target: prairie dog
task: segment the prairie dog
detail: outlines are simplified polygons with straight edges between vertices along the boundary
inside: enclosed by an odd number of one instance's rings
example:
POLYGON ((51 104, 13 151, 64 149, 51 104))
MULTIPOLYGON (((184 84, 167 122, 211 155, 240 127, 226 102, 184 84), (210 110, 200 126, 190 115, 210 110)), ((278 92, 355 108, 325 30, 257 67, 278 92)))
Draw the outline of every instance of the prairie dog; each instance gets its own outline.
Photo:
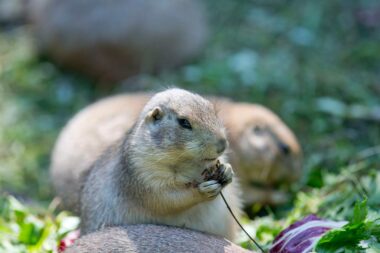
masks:
POLYGON ((33 0, 29 5, 29 15, 34 26, 35 35, 38 49, 59 64, 88 76, 109 86, 139 73, 155 72, 180 65, 190 60, 199 54, 204 46, 208 36, 208 24, 205 10, 202 1, 155 0, 114 0, 110 1, 98 0, 33 0))
POLYGON ((81 233, 86 234, 107 226, 130 224, 161 224, 188 228, 233 239, 237 228, 232 217, 219 194, 223 187, 225 196, 235 212, 239 214, 239 202, 238 193, 235 183, 231 184, 233 173, 231 166, 225 162, 222 156, 227 146, 226 132, 223 125, 217 116, 212 104, 200 96, 181 89, 169 89, 153 96, 147 103, 139 115, 135 123, 125 136, 110 146, 98 159, 93 165, 84 179, 80 202, 81 226, 81 233), (203 176, 205 169, 214 166, 219 160, 221 163, 220 168, 221 180, 207 179, 203 176))
MULTIPOLYGON (((235 171, 240 179, 240 184, 244 192, 242 196, 246 204, 257 202, 274 204, 286 202, 286 193, 276 190, 276 183, 291 184, 297 181, 301 174, 301 149, 292 131, 282 122, 280 118, 268 109, 262 106, 254 104, 232 102, 225 99, 214 99, 221 118, 227 128, 230 142, 230 149, 228 155, 235 171)), ((130 129, 145 104, 152 96, 148 93, 129 93, 103 99, 85 108, 75 115, 63 129, 54 147, 50 169, 53 185, 62 202, 64 208, 78 213, 79 183, 79 175, 88 169, 100 154, 113 143, 122 137, 125 132, 130 129)))
POLYGON ((231 149, 231 153, 229 157, 231 163, 234 167, 241 186, 245 203, 249 203, 260 202, 264 204, 278 204, 285 203, 288 197, 286 191, 276 190, 282 187, 289 187, 298 181, 302 175, 302 151, 297 139, 293 133, 278 116, 268 109, 261 105, 245 103, 231 103, 227 101, 220 101, 219 107, 221 108, 225 126, 228 130, 231 149))
POLYGON ((130 225, 119 227, 110 227, 84 236, 78 239, 73 246, 64 251, 67 253, 100 253, 104 252, 123 253, 149 253, 154 252, 177 253, 181 252, 194 253, 246 253, 251 252, 238 246, 223 238, 187 229, 164 226, 150 225, 130 225))
POLYGON ((150 96, 141 94, 137 96, 127 96, 125 100, 122 96, 117 96, 102 100, 82 110, 70 120, 60 134, 53 150, 50 168, 50 172, 54 188, 57 194, 61 199, 64 208, 75 213, 79 213, 79 200, 80 184, 79 179, 81 174, 88 170, 102 152, 113 143, 120 139, 132 126, 145 104, 149 100, 150 96))

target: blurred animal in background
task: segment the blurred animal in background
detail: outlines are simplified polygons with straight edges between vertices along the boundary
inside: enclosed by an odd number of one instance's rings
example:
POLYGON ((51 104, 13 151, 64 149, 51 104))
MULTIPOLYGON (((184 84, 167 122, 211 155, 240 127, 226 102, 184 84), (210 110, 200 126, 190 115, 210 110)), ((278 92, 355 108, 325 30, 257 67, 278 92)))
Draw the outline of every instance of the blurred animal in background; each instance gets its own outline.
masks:
POLYGON ((112 227, 105 228, 93 233, 84 236, 77 240, 73 246, 66 249, 65 252, 70 253, 89 253, 112 252, 165 252, 169 253, 186 252, 192 253, 207 252, 242 253, 248 253, 249 251, 242 248, 221 237, 186 229, 173 227, 152 225, 128 225, 130 226, 112 227))
POLYGON ((26 10, 26 2, 29 0, 0 0, 0 26, 4 27, 8 26, 12 26, 21 24, 25 22, 26 10))
POLYGON ((208 33, 208 26, 204 9, 200 2, 193 0, 182 1, 174 0, 115 0, 111 1, 97 0, 31 0, 29 5, 30 15, 36 35, 39 51, 63 66, 77 71, 108 85, 139 73, 149 73, 177 66, 191 59, 200 53, 205 43, 208 33))
POLYGON ((244 200, 246 204, 260 203, 273 205, 286 203, 289 199, 288 190, 300 180, 302 175, 302 150, 294 134, 278 116, 267 108, 261 105, 255 104, 230 102, 221 100, 219 105, 221 117, 229 133, 229 139, 231 148, 230 161, 233 165, 240 180, 244 200))
MULTIPOLYGON (((243 192, 243 197, 246 205, 257 203, 276 205, 287 202, 289 197, 288 191, 291 186, 299 180, 302 174, 301 159, 301 149, 294 135, 281 119, 268 109, 260 105, 244 103, 237 103, 224 99, 211 98, 219 111, 219 117, 223 120, 228 131, 230 146, 229 159, 238 176, 243 192)), ((53 151, 50 169, 54 188, 61 199, 64 208, 73 211, 78 211, 79 185, 79 178, 82 173, 87 170, 102 152, 113 143, 122 137, 125 132, 132 126, 143 107, 150 97, 149 93, 128 93, 103 99, 83 109, 71 119, 61 132, 53 151)))

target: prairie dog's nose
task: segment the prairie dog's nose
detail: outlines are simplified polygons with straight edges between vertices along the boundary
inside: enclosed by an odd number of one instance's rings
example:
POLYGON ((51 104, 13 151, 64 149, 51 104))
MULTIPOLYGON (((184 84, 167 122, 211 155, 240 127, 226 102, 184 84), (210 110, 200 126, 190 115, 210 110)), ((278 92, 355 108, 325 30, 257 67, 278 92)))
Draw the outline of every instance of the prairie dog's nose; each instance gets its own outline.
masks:
POLYGON ((217 147, 217 153, 220 154, 224 152, 226 148, 227 144, 227 140, 224 138, 222 138, 218 140, 217 147))
POLYGON ((280 142, 279 144, 279 148, 284 155, 289 155, 291 151, 290 147, 286 143, 280 142))

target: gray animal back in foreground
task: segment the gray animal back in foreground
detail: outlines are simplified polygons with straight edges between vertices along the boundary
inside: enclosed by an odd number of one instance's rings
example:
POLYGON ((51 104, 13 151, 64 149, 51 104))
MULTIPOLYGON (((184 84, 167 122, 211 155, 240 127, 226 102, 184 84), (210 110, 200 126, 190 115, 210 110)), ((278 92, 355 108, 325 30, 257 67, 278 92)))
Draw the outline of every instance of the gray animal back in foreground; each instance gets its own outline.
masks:
POLYGON ((213 252, 217 253, 221 252, 230 253, 248 253, 251 252, 242 248, 221 237, 211 235, 191 230, 167 226, 149 225, 131 225, 120 227, 111 227, 92 233, 80 238, 74 245, 66 250, 65 253, 85 253, 110 252, 115 253, 128 252, 132 253, 136 252, 143 253, 163 252, 170 253, 178 253, 182 252, 193 253, 209 253, 213 252))

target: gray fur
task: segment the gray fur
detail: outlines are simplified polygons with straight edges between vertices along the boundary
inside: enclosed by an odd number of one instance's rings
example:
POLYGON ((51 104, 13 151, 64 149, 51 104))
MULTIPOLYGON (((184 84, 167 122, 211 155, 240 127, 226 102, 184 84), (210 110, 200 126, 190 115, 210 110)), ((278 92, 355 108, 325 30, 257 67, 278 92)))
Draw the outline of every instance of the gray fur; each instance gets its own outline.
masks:
MULTIPOLYGON (((217 181, 212 180, 204 182, 202 171, 214 164, 216 160, 210 161, 204 159, 218 159, 223 162, 222 154, 217 152, 217 147, 219 140, 225 138, 224 127, 216 116, 213 106, 206 100, 197 95, 178 89, 169 89, 156 95, 147 103, 134 126, 124 138, 110 147, 94 164, 88 175, 85 179, 81 196, 81 232, 86 234, 107 226, 129 224, 162 224, 189 228, 233 239, 236 231, 235 224, 219 194, 223 187, 226 197, 233 207, 235 212, 239 213, 239 201, 235 184, 230 184, 225 187, 217 181), (178 117, 187 117, 192 124, 193 130, 181 128, 176 121, 178 117), (150 113, 158 107, 161 112, 160 119, 155 121, 150 113), (160 132, 162 140, 157 142, 157 132, 160 132)), ((226 164, 223 174, 223 180, 231 181, 233 174, 230 166, 226 164)))
POLYGON ((71 247, 66 250, 65 253, 98 253, 103 252, 122 253, 151 253, 155 252, 176 253, 240 253, 248 253, 249 251, 238 246, 223 238, 202 233, 191 230, 166 226, 148 225, 127 225, 129 226, 107 228, 87 235, 81 238, 71 247))

